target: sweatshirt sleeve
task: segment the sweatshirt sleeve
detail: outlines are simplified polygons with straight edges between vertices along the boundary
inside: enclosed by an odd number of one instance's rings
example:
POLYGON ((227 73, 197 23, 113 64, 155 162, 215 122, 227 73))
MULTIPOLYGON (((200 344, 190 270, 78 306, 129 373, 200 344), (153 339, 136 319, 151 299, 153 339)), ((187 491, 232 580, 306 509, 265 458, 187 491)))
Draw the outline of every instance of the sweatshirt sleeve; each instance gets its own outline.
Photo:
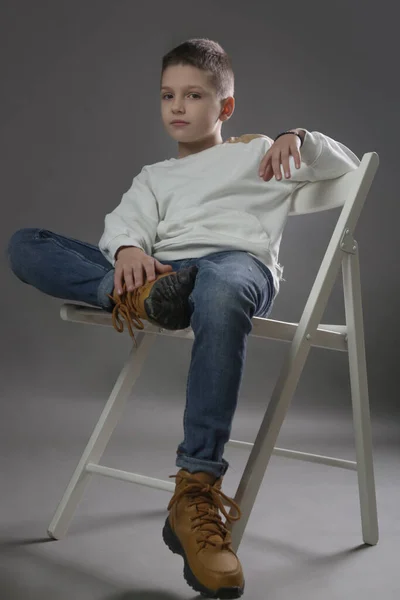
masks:
POLYGON ((140 248, 147 254, 151 256, 159 218, 156 199, 149 184, 147 170, 144 166, 142 171, 135 177, 129 190, 123 194, 120 204, 111 212, 106 214, 104 231, 99 242, 98 247, 106 259, 115 267, 115 253, 120 246, 135 246, 140 248))
MULTIPOLYGON (((341 176, 350 171, 356 169, 360 165, 360 161, 356 155, 348 148, 340 142, 336 141, 328 136, 316 131, 310 132, 303 128, 299 128, 305 131, 304 143, 300 149, 301 163, 299 170, 295 167, 293 155, 289 157, 289 162, 291 177, 286 181, 303 182, 313 182, 328 179, 334 179, 341 176)), ((283 165, 281 165, 281 171, 282 177, 281 181, 285 180, 283 170, 283 165)))

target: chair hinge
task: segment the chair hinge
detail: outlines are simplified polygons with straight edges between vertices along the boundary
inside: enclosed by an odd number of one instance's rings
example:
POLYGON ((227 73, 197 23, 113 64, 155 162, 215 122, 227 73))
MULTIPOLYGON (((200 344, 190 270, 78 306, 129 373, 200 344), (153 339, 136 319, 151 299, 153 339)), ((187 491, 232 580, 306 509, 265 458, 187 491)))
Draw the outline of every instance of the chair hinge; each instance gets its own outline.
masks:
POLYGON ((348 253, 355 254, 357 250, 357 243, 354 239, 349 229, 346 229, 343 234, 341 240, 340 245, 340 249, 344 252, 348 253))

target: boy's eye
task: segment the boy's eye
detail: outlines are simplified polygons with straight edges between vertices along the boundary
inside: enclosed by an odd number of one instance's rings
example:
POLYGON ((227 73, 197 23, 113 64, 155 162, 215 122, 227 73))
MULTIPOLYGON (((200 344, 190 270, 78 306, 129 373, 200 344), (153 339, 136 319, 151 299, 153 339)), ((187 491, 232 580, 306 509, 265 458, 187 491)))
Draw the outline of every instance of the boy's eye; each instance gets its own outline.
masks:
MULTIPOLYGON (((201 98, 201 96, 197 93, 192 93, 188 95, 197 96, 199 98, 201 98)), ((164 99, 167 97, 165 96, 171 96, 171 94, 165 94, 161 97, 164 99)))

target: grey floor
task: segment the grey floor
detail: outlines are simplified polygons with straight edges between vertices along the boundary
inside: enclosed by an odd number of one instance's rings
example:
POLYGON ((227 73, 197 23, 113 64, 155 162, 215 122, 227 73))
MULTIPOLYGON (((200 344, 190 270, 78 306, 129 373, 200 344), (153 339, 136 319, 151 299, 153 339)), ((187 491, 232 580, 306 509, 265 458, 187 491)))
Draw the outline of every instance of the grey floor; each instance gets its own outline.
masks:
MULTIPOLYGON (((57 541, 47 539, 47 527, 107 398, 86 396, 74 397, 59 390, 57 394, 46 391, 46 383, 33 383, 28 394, 27 382, 17 378, 7 394, 7 418, 1 422, 1 470, 3 474, 1 495, 0 600, 171 600, 199 598, 183 579, 183 561, 164 545, 161 534, 170 493, 98 476, 93 476, 65 538, 57 541)), ((375 465, 380 531, 378 546, 366 547, 362 543, 356 472, 273 456, 238 552, 246 578, 245 598, 256 600, 320 599, 331 600, 353 598, 394 600, 400 596, 399 542, 400 518, 398 427, 381 419, 373 422, 375 465)), ((107 465, 165 479, 177 472, 174 462, 176 445, 181 441, 182 404, 165 395, 161 398, 146 381, 138 380, 136 391, 113 435, 101 462, 107 465)), ((333 417, 327 410, 312 410, 301 403, 293 404, 280 434, 277 446, 354 459, 352 428, 349 411, 337 411, 333 417)), ((255 403, 246 404, 243 397, 237 410, 231 437, 252 442, 262 414, 255 403)), ((230 464, 222 490, 232 497, 249 453, 228 447, 225 456, 230 464)))

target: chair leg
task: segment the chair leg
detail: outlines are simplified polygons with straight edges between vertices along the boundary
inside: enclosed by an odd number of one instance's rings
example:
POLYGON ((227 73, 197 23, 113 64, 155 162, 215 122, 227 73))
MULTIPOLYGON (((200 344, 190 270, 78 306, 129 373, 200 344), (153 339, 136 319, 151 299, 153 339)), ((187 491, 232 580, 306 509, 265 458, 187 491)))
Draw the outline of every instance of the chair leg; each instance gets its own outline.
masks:
POLYGON ((328 248, 310 293, 291 345, 287 354, 262 422, 257 435, 234 499, 240 506, 242 515, 241 519, 233 523, 228 522, 226 526, 231 532, 233 550, 237 552, 252 509, 282 425, 295 391, 311 347, 311 340, 320 322, 333 286, 339 270, 341 257, 338 249, 332 257, 328 248))
POLYGON ((242 515, 241 519, 232 523, 227 522, 226 527, 231 533, 233 551, 237 552, 253 507, 257 495, 263 479, 278 436, 287 412, 310 349, 310 345, 307 340, 306 333, 297 330, 291 349, 287 356, 276 384, 245 468, 234 499, 240 506, 242 515))
POLYGON ((372 449, 372 438, 368 391, 362 308, 360 270, 357 245, 354 253, 344 254, 342 261, 345 310, 348 335, 348 348, 352 403, 354 432, 355 438, 358 480, 363 539, 366 544, 376 545, 379 538, 372 449))
POLYGON ((133 347, 125 364, 119 375, 109 398, 93 431, 88 443, 53 517, 47 531, 50 537, 58 540, 65 535, 78 504, 92 473, 86 472, 86 464, 91 463, 98 464, 113 431, 118 422, 124 408, 126 400, 130 393, 135 382, 139 376, 146 358, 155 340, 156 335, 137 333, 138 343, 137 349, 133 347))

